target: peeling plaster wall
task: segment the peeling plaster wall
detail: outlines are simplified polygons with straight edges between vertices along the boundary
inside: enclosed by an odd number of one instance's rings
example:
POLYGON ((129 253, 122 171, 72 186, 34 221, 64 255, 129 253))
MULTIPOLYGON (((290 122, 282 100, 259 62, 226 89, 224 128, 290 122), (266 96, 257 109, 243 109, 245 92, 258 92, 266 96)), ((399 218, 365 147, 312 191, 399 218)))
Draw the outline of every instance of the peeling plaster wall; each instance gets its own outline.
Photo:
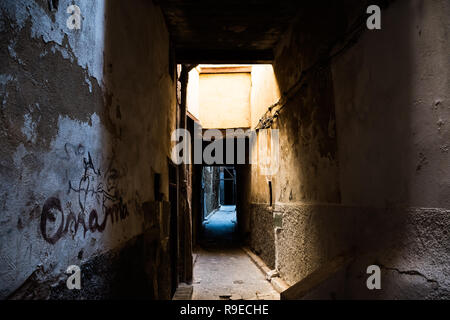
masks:
POLYGON ((169 288, 167 271, 169 267, 167 259, 168 219, 168 183, 167 160, 169 156, 170 134, 175 126, 176 111, 175 82, 169 73, 169 37, 161 11, 149 1, 137 1, 130 7, 122 1, 77 1, 82 17, 81 30, 69 30, 66 25, 68 7, 73 2, 61 0, 57 8, 52 8, 49 1, 6 0, 0 4, 0 155, 0 205, 0 298, 45 298, 52 297, 91 298, 146 295, 155 298, 170 298, 164 287, 169 288), (82 285, 85 290, 74 294, 65 288, 65 270, 72 264, 83 266, 82 285), (161 190, 163 202, 154 202, 153 178, 155 173, 161 174, 161 190), (141 258, 131 265, 123 256, 129 252, 141 252, 141 258), (118 280, 118 286, 113 290, 108 283, 118 280), (130 291, 137 282, 142 290, 130 291), (129 281, 124 281, 128 274, 133 274, 129 281))
MULTIPOLYGON (((354 45, 316 71, 308 73, 304 85, 286 105, 273 127, 280 129, 281 160, 279 172, 271 178, 274 190, 275 206, 269 207, 267 182, 252 168, 250 215, 253 221, 250 244, 269 265, 274 265, 285 280, 292 285, 320 267, 325 267, 334 256, 351 251, 357 259, 343 271, 343 279, 330 278, 330 285, 311 293, 316 298, 386 299, 427 298, 448 299, 450 292, 450 276, 448 230, 450 166, 448 144, 450 136, 447 124, 450 115, 447 101, 449 96, 449 1, 418 1, 396 0, 382 10, 382 31, 364 30, 354 45), (368 291, 365 284, 367 278, 366 269, 371 263, 382 267, 382 290, 368 291)), ((337 42, 356 18, 366 11, 361 1, 345 12, 338 6, 319 12, 310 11, 299 17, 277 46, 274 69, 281 92, 286 92, 301 74, 319 59, 339 50, 344 42, 337 42), (321 24, 308 18, 321 15, 328 24, 321 24)))

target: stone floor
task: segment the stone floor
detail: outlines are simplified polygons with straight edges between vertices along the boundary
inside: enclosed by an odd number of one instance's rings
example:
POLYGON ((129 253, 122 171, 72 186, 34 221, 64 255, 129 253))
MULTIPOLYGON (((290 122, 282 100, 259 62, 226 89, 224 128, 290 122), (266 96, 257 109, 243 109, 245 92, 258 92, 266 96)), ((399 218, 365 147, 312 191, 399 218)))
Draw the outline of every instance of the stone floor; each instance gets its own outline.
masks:
POLYGON ((234 207, 228 206, 221 208, 204 223, 204 232, 205 238, 200 247, 195 250, 196 257, 194 267, 193 294, 192 300, 279 300, 279 294, 265 278, 264 275, 241 248, 235 236, 235 228, 236 216, 234 207))

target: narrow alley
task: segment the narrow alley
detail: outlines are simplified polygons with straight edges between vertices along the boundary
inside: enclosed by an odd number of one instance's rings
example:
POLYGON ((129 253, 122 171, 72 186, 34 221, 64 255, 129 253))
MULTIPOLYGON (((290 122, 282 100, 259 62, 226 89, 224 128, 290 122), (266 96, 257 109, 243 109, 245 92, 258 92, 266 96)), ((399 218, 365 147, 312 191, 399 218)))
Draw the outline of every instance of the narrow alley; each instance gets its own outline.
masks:
POLYGON ((95 300, 126 299, 171 300, 281 300, 274 303, 282 306, 284 300, 450 300, 450 0, 126 0, 0 0, 0 300, 95 300))
POLYGON ((279 299, 279 294, 266 279, 262 272, 241 248, 236 240, 236 217, 235 206, 222 206, 219 210, 212 214, 205 223, 205 240, 194 252, 194 266, 193 289, 192 300, 275 300, 279 299))

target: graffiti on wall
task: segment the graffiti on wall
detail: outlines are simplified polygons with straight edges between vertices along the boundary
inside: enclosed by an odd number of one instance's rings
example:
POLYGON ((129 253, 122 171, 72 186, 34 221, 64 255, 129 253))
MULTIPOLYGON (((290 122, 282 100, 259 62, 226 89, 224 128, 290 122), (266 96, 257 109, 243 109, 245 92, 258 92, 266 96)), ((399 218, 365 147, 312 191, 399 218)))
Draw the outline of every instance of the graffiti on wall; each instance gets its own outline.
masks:
MULTIPOLYGON (((74 211, 70 206, 67 210, 67 216, 65 213, 61 201, 58 197, 49 197, 45 202, 42 209, 40 224, 40 230, 44 239, 49 243, 54 244, 60 240, 64 235, 69 234, 75 236, 81 227, 83 231, 84 238, 87 232, 103 232, 109 219, 112 224, 126 218, 129 214, 126 205, 118 194, 117 185, 116 181, 118 176, 117 170, 113 169, 109 169, 102 175, 100 169, 95 167, 90 153, 88 151, 88 158, 83 157, 83 171, 78 181, 76 182, 69 181, 67 193, 76 195, 77 203, 78 208, 74 211), (97 204, 97 208, 100 208, 100 215, 96 208, 88 209, 93 203, 97 204)), ((84 147, 80 146, 77 147, 65 145, 65 152, 70 160, 69 150, 73 150, 76 155, 84 153, 84 147)))

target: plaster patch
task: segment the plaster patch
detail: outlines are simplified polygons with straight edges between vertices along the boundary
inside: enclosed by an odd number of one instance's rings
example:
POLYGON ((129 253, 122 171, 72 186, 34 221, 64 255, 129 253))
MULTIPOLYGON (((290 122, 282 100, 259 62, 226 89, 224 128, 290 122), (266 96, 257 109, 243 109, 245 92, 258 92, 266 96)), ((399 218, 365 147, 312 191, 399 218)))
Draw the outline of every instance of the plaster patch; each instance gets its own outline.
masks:
POLYGON ((92 93, 92 84, 90 80, 89 80, 86 76, 85 81, 88 85, 89 87, 89 92, 92 93))
POLYGON ((66 48, 59 46, 55 45, 51 47, 51 50, 54 55, 56 51, 60 52, 63 57, 65 60, 69 60, 73 63, 74 62, 74 58, 72 54, 66 48))
POLYGON ((23 143, 19 145, 13 155, 14 166, 17 167, 21 167, 22 158, 27 155, 27 151, 23 143))
POLYGON ((37 39, 42 38, 45 43, 54 42, 62 46, 66 35, 68 39, 69 45, 77 59, 76 59, 79 66, 88 71, 89 75, 97 79, 99 85, 101 85, 103 77, 103 61, 105 18, 105 1, 101 0, 95 1, 81 0, 76 3, 81 8, 82 22, 81 30, 71 30, 67 28, 66 22, 69 16, 66 11, 73 1, 65 0, 60 1, 58 9, 54 14, 54 22, 43 8, 36 3, 25 0, 19 0, 15 2, 15 6, 7 7, 6 10, 10 15, 15 17, 19 32, 25 25, 27 20, 30 19, 32 24, 31 31, 31 37, 37 39))
POLYGON ((40 53, 39 57, 41 58, 47 55, 48 55, 48 51, 46 50, 44 50, 44 51, 40 53))
POLYGON ((33 118, 31 113, 26 113, 24 116, 24 124, 21 130, 23 134, 27 137, 27 140, 33 142, 31 143, 35 143, 36 139, 36 129, 37 123, 33 122, 33 118))
POLYGON ((13 42, 9 45, 8 46, 8 52, 12 58, 18 62, 19 64, 24 65, 23 61, 19 58, 18 57, 14 47, 15 47, 15 42, 13 42))
POLYGON ((16 77, 10 74, 0 74, 0 84, 4 86, 9 82, 13 81, 17 81, 16 77))
POLYGON ((102 137, 99 116, 95 113, 93 113, 90 118, 90 122, 83 122, 78 120, 74 120, 66 116, 59 116, 58 121, 58 134, 51 144, 51 147, 54 151, 55 149, 64 150, 64 146, 68 143, 76 145, 82 143, 92 149, 98 150, 102 146, 99 137, 102 137))

